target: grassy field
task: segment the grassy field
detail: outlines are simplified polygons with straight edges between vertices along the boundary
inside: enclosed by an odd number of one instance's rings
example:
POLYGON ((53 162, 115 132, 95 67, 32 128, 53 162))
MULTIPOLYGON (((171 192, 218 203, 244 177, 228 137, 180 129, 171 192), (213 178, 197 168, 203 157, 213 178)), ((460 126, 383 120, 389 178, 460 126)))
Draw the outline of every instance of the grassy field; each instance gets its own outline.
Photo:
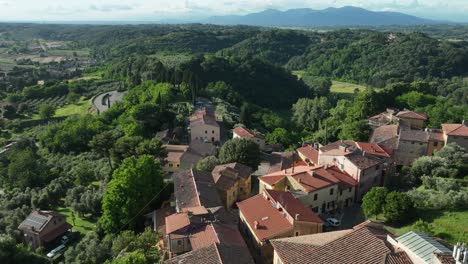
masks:
POLYGON ((90 51, 86 49, 80 49, 74 50, 68 49, 49 49, 47 52, 52 55, 64 56, 68 55, 70 56, 74 54, 76 52, 77 55, 82 57, 85 56, 89 56, 90 51))
POLYGON ((64 107, 56 109, 55 117, 69 116, 74 115, 78 115, 85 114, 89 113, 89 109, 92 107, 91 104, 91 100, 86 100, 85 98, 81 98, 80 101, 74 104, 69 104, 64 106, 64 107))
MULTIPOLYGON (((80 217, 76 212, 75 214, 75 225, 73 226, 73 230, 85 234, 89 232, 94 230, 96 226, 96 222, 95 220, 90 218, 91 217, 83 217, 85 218, 80 217)), ((67 221, 69 224, 73 225, 72 216, 72 211, 70 208, 66 207, 58 207, 60 208, 55 208, 56 212, 60 213, 66 216, 67 217, 67 221)))
POLYGON ((341 94, 353 94, 356 89, 357 89, 360 91, 364 90, 367 88, 365 86, 348 83, 344 82, 336 81, 332 81, 332 85, 331 90, 332 93, 341 94))
MULTIPOLYGON (((459 242, 468 242, 468 210, 460 211, 452 211, 454 212, 439 210, 418 210, 418 214, 419 218, 429 223, 434 233, 433 236, 442 238, 448 242, 452 244, 459 242)), ((391 232, 398 236, 403 234, 411 230, 412 223, 401 227, 393 227, 387 226, 386 228, 391 232)))

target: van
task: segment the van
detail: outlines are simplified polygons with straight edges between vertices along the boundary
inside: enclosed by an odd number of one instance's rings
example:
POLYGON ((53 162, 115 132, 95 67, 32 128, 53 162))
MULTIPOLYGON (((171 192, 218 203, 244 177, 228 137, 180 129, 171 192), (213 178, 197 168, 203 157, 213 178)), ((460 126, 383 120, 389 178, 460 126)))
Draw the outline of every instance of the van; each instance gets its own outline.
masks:
POLYGON ((51 251, 47 254, 47 257, 52 258, 53 258, 58 255, 65 250, 65 245, 61 245, 51 251))

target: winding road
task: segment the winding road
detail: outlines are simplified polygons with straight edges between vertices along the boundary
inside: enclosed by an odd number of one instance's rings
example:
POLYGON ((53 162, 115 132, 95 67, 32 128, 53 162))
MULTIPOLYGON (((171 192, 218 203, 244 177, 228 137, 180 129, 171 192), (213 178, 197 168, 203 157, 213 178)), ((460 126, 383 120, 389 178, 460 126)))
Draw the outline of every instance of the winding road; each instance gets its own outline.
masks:
POLYGON ((107 92, 99 95, 95 97, 92 101, 93 106, 97 109, 98 114, 102 113, 108 110, 115 102, 119 102, 122 101, 123 97, 127 92, 128 91, 121 92, 114 90, 116 91, 107 92))

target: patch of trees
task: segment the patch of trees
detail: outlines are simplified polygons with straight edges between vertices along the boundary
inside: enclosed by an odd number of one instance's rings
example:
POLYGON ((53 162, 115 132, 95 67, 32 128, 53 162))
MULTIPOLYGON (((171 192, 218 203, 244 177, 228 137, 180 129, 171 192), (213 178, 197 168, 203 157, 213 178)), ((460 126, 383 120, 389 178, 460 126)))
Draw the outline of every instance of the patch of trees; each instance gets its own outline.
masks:
POLYGON ((258 144, 248 139, 243 139, 237 138, 228 141, 223 145, 219 151, 218 159, 221 164, 236 162, 249 166, 256 171, 261 160, 260 152, 258 144))
POLYGON ((312 44, 304 55, 294 58, 287 64, 290 69, 307 69, 312 75, 321 76, 328 76, 333 78, 354 81, 371 85, 375 87, 384 87, 388 84, 398 81, 413 82, 411 81, 429 79, 434 77, 445 78, 462 75, 468 73, 468 51, 466 43, 455 43, 433 39, 421 33, 397 34, 395 39, 388 38, 390 34, 372 31, 362 31, 343 30, 323 34, 321 42, 312 44))
POLYGON ((218 55, 223 56, 247 58, 255 57, 263 59, 278 65, 285 65, 292 57, 302 55, 308 46, 313 42, 318 42, 321 40, 316 36, 313 40, 302 32, 287 30, 266 30, 229 48, 219 51, 218 55))
POLYGON ((412 219, 414 215, 414 206, 413 202, 407 194, 405 193, 395 191, 389 192, 386 187, 373 187, 370 191, 366 193, 363 199, 362 208, 365 215, 369 217, 372 216, 378 217, 378 215, 383 214, 387 222, 394 224, 402 224, 412 219))

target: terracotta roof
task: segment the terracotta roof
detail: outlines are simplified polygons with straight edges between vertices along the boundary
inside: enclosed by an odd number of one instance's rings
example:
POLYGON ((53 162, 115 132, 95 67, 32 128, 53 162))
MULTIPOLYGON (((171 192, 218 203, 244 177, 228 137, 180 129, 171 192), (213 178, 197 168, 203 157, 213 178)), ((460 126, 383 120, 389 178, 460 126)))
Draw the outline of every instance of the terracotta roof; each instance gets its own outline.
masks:
POLYGON ((306 238, 298 237, 283 239, 272 240, 271 242, 277 254, 285 264, 290 264, 341 263, 345 264, 364 263, 406 263, 407 257, 405 253, 401 252, 395 254, 393 247, 385 241, 387 232, 382 227, 366 224, 366 225, 348 230, 317 234, 306 236, 311 238, 306 238), (388 258, 393 262, 386 262, 388 258), (340 232, 335 235, 330 233, 340 232))
MULTIPOLYGON (((398 125, 387 125, 376 128, 373 132, 370 141, 370 143, 375 143, 379 144, 393 139, 397 139, 398 135, 398 125)), ((396 147, 397 146, 392 147, 395 149, 396 147)))
POLYGON ((217 188, 224 190, 227 190, 234 186, 238 178, 248 179, 252 173, 252 169, 245 165, 238 163, 230 163, 216 166, 212 172, 212 176, 217 188))
POLYGON ((70 229, 73 228, 71 227, 73 226, 66 222, 59 225, 52 231, 41 236, 42 237, 40 238, 46 242, 50 242, 54 240, 65 233, 70 229))
POLYGON ((167 156, 165 160, 169 162, 177 162, 177 163, 181 161, 181 159, 185 152, 172 152, 172 151, 167 153, 167 156))
POLYGON ((346 156, 346 160, 347 159, 356 166, 362 170, 370 168, 377 165, 381 163, 383 163, 383 161, 363 155, 365 153, 357 152, 346 156))
POLYGON ((429 131, 429 140, 434 141, 438 141, 443 142, 444 140, 443 133, 441 132, 429 131))
POLYGON ((242 246, 231 245, 221 244, 211 244, 210 246, 196 250, 194 250, 176 257, 165 261, 164 264, 255 264, 247 248, 242 246))
POLYGON ((401 130, 400 133, 400 140, 411 141, 415 141, 420 142, 427 143, 429 139, 429 134, 427 131, 413 130, 401 130))
POLYGON ((244 138, 258 138, 263 139, 263 137, 261 134, 255 133, 244 127, 237 127, 233 129, 233 132, 239 136, 239 137, 244 138))
POLYGON ((192 127, 202 125, 211 125, 217 127, 219 127, 219 125, 216 121, 216 119, 213 113, 211 113, 205 110, 197 110, 190 118, 190 126, 192 127))
POLYGON ((438 259, 441 264, 455 264, 456 262, 452 254, 448 253, 442 253, 434 252, 435 257, 438 259))
POLYGON ((178 172, 173 174, 174 186, 174 194, 176 199, 177 207, 181 210, 182 208, 203 206, 207 207, 215 207, 222 204, 221 200, 217 191, 214 187, 214 183, 211 174, 206 172, 203 172, 192 169, 178 172))
POLYGON ((428 118, 428 116, 424 113, 417 112, 411 111, 401 111, 395 115, 400 118, 408 118, 412 119, 427 120, 428 118))
POLYGON ((189 235, 189 239, 192 250, 203 248, 215 243, 218 243, 219 241, 215 231, 212 225, 203 225, 203 226, 197 229, 198 230, 193 230, 189 235))
POLYGON ((292 230, 293 226, 277 209, 273 207, 270 201, 266 200, 262 194, 259 194, 236 204, 244 217, 247 223, 254 232, 256 237, 261 241, 269 239, 279 234, 292 230), (258 228, 255 228, 255 223, 258 222, 258 228))
POLYGON ((275 202, 280 204, 288 214, 295 218, 298 214, 298 218, 295 220, 301 221, 319 223, 324 223, 313 211, 306 207, 289 192, 284 192, 272 190, 265 190, 268 194, 275 202))
POLYGON ((320 153, 326 155, 339 156, 346 155, 353 152, 357 148, 355 142, 350 140, 340 140, 329 144, 320 148, 320 153))
POLYGON ((468 136, 468 126, 467 126, 463 124, 442 124, 442 129, 444 134, 446 134, 450 136, 468 136))
POLYGON ((373 156, 378 156, 388 158, 390 158, 390 155, 381 147, 378 144, 374 143, 356 142, 357 145, 360 150, 364 151, 368 154, 375 155, 373 156))
POLYGON ((199 206, 197 207, 192 207, 182 208, 181 212, 189 212, 194 215, 202 215, 207 214, 209 213, 207 209, 203 206, 199 206))
POLYGON ((385 264, 413 264, 413 263, 409 257, 405 252, 401 251, 399 252, 391 253, 387 255, 387 257, 385 261, 385 264))
POLYGON ((308 160, 312 162, 316 165, 318 165, 318 162, 319 152, 309 145, 302 147, 297 149, 297 152, 301 154, 307 158, 308 160))
POLYGON ((357 185, 357 182, 345 172, 343 172, 335 166, 326 167, 320 166, 313 167, 307 166, 299 166, 294 169, 294 173, 292 173, 292 167, 285 172, 285 171, 278 172, 260 177, 259 180, 266 183, 271 186, 273 186, 288 176, 298 184, 302 186, 304 192, 310 193, 326 187, 338 184, 341 189, 347 189, 357 185))
POLYGON ((190 220, 187 213, 175 213, 165 218, 166 228, 166 234, 169 234, 186 227, 190 225, 190 220))
POLYGON ((164 207, 159 209, 155 211, 155 221, 154 226, 155 224, 155 229, 165 232, 165 219, 166 217, 175 213, 175 209, 173 207, 167 206, 169 207, 164 207))

